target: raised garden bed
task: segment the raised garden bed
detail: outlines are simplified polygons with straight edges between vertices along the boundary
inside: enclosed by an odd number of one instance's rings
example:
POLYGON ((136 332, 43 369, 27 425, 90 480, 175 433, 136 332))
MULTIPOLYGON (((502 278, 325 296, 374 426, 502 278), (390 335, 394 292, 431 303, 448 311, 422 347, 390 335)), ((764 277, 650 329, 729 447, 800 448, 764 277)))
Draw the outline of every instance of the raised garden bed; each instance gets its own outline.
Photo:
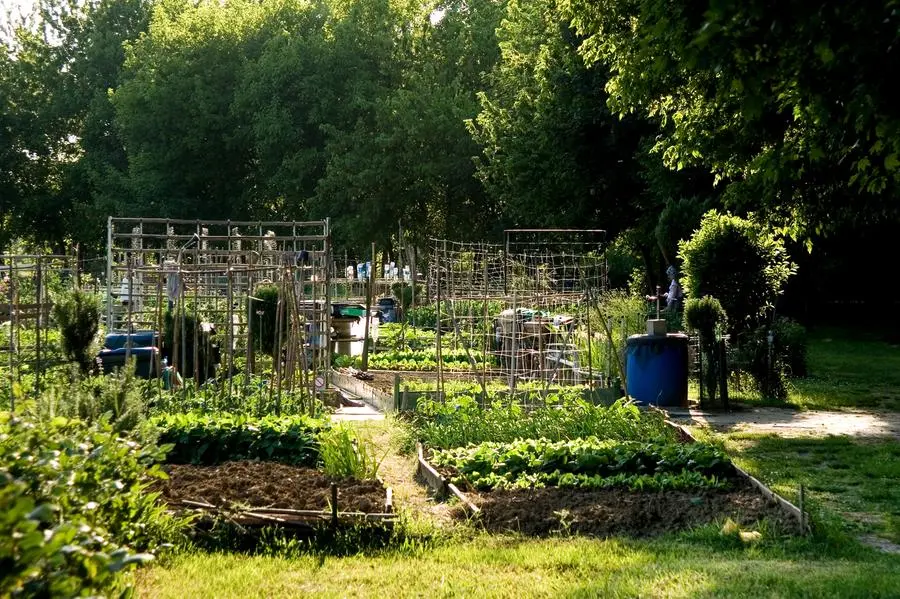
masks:
POLYGON ((342 522, 364 520, 391 522, 394 518, 391 492, 379 481, 359 481, 354 479, 332 480, 319 471, 308 467, 261 461, 233 461, 215 465, 170 464, 166 468, 170 479, 158 483, 156 487, 164 501, 176 509, 199 510, 212 514, 223 514, 243 524, 299 524, 308 525, 336 520, 342 522))
MULTIPOLYGON (((566 474, 567 480, 551 474, 544 479, 523 467, 522 477, 487 475, 492 467, 501 473, 509 462, 524 458, 523 464, 529 462, 528 452, 499 454, 504 449, 490 446, 469 464, 475 471, 474 483, 443 459, 444 466, 436 468, 430 460, 431 452, 419 445, 419 472, 423 478, 435 491, 456 494, 468 515, 477 514, 482 525, 491 532, 512 531, 537 536, 561 532, 597 535, 651 536, 684 529, 730 518, 740 525, 747 525, 764 518, 786 529, 805 530, 806 525, 800 510, 733 465, 716 463, 715 452, 699 446, 699 454, 692 447, 685 451, 662 446, 662 453, 648 446, 636 451, 633 459, 620 452, 605 466, 591 474, 566 474), (627 463, 667 469, 666 463, 678 462, 678 453, 691 465, 685 472, 694 472, 696 463, 704 464, 695 473, 710 475, 708 480, 686 481, 671 473, 628 476, 629 467, 619 469, 620 465, 627 463), (528 488, 524 477, 534 477, 536 488, 528 488), (621 480, 603 489, 617 475, 621 480), (653 462, 664 456, 665 462, 653 462)), ((551 448, 538 443, 537 453, 558 458, 565 450, 565 444, 552 444, 551 448)), ((682 443, 691 444, 693 439, 683 430, 682 443)), ((469 450, 456 450, 460 456, 469 450)))

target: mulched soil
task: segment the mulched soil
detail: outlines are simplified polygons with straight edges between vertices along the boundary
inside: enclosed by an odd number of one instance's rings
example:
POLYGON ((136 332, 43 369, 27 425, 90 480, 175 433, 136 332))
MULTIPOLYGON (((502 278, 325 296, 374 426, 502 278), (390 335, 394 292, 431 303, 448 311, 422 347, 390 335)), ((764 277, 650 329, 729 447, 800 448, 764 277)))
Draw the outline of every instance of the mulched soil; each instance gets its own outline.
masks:
POLYGON ((466 494, 481 510, 481 522, 488 531, 514 531, 528 535, 541 536, 562 532, 567 532, 598 536, 624 535, 634 537, 649 537, 711 523, 729 517, 741 525, 748 525, 763 518, 777 523, 786 531, 792 524, 778 506, 765 498, 745 480, 734 478, 730 490, 670 491, 659 493, 633 492, 623 489, 590 490, 549 488, 528 490, 500 491, 466 494))
MULTIPOLYGON (((330 485, 332 480, 316 469, 262 461, 234 461, 212 466, 182 465, 170 465, 166 467, 170 479, 156 483, 154 490, 161 492, 163 500, 172 505, 177 505, 184 500, 208 503, 216 506, 233 505, 258 508, 264 507, 309 510, 327 510, 331 496, 330 485)), ((338 507, 340 511, 357 511, 371 513, 383 513, 386 493, 384 486, 379 481, 360 481, 353 479, 334 480, 338 485, 338 507)))

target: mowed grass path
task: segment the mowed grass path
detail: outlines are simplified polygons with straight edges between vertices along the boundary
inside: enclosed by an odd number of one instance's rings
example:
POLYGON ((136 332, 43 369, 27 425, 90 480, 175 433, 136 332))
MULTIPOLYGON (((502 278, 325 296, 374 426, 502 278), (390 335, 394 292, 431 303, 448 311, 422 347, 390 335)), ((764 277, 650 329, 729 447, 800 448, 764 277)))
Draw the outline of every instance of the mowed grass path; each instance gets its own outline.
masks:
POLYGON ((254 557, 235 554, 198 554, 182 556, 167 566, 143 570, 139 575, 139 596, 182 599, 192 597, 469 597, 811 597, 897 597, 900 592, 900 561, 898 557, 862 551, 850 557, 818 558, 802 550, 797 554, 776 542, 773 547, 734 547, 741 542, 719 537, 715 529, 706 529, 686 538, 636 541, 565 538, 537 540, 479 535, 468 541, 450 541, 428 550, 387 552, 368 556, 342 557, 254 557))

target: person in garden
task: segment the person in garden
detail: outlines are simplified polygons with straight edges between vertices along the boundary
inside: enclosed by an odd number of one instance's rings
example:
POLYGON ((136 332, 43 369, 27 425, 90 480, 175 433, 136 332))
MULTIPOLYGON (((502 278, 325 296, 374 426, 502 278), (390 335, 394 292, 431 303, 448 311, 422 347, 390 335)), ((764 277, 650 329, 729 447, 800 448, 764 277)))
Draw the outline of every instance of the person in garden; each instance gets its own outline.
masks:
POLYGON ((675 266, 671 265, 667 268, 666 273, 670 280, 669 290, 662 295, 666 300, 666 310, 672 312, 679 310, 683 302, 683 291, 678 278, 678 273, 675 266))

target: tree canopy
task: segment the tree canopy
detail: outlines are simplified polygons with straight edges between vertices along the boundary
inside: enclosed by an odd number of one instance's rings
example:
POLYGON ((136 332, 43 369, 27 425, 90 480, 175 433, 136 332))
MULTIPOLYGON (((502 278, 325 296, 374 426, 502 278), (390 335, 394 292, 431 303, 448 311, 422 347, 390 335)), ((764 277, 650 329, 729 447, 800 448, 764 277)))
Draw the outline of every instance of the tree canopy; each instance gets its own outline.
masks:
POLYGON ((396 247, 399 232, 420 248, 432 237, 499 240, 504 227, 597 227, 607 229, 619 249, 639 257, 653 285, 710 208, 756 218, 795 240, 831 248, 823 236, 869 240, 866 231, 888 230, 899 221, 896 196, 900 189, 900 121, 889 75, 897 66, 897 0, 849 5, 716 1, 660 3, 653 0, 271 0, 40 0, 34 13, 0 23, 0 245, 21 240, 60 251, 77 244, 86 252, 102 250, 106 216, 300 220, 331 216, 339 248, 396 247))

